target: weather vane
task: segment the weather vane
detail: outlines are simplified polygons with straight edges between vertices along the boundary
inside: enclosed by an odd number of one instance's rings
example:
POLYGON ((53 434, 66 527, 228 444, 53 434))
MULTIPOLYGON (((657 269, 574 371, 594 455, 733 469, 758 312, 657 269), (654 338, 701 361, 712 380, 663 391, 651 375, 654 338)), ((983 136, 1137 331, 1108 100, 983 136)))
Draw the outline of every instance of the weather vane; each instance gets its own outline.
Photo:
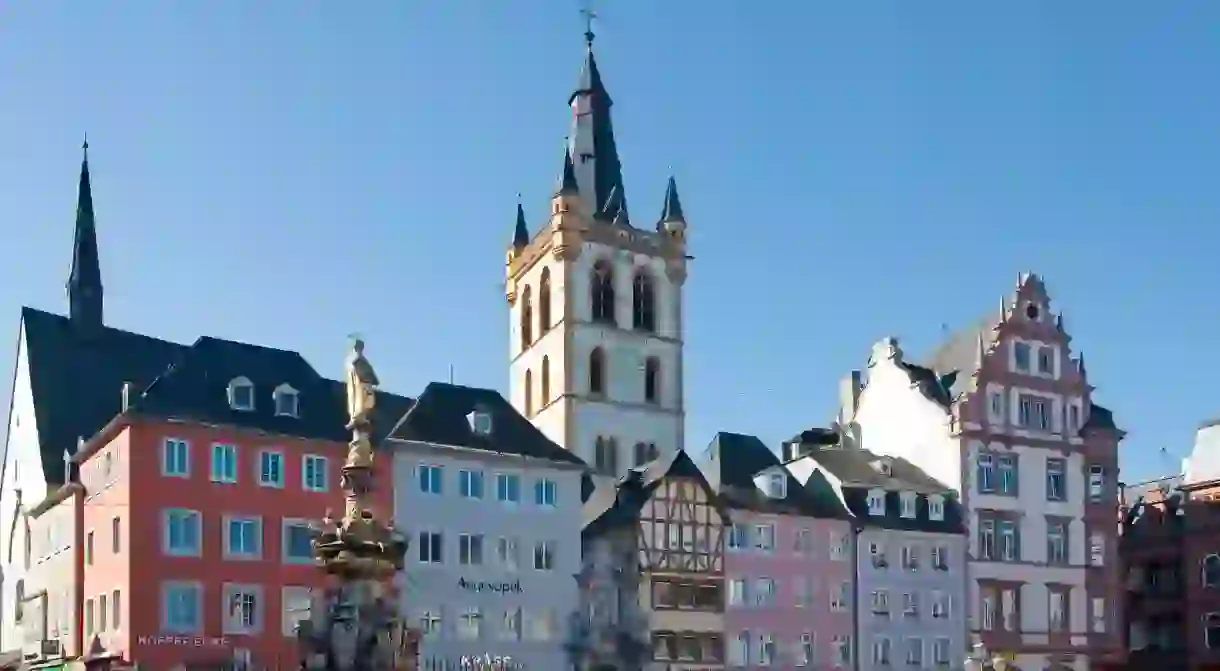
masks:
POLYGON ((599 17, 593 6, 593 0, 585 0, 580 11, 585 20, 586 30, 584 34, 587 44, 590 45, 594 42, 595 35, 593 31, 593 21, 599 17))

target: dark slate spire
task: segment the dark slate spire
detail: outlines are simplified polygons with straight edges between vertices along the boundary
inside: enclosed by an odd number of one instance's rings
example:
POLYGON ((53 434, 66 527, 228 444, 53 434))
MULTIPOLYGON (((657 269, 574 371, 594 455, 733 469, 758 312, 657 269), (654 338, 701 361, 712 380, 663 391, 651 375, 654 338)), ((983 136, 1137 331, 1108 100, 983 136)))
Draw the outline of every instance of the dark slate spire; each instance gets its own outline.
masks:
POLYGON ((579 193, 579 188, 570 151, 565 143, 563 164, 559 188, 556 195, 575 195, 579 193))
POLYGON ((70 320, 76 326, 83 329, 100 328, 103 324, 103 295, 96 230, 87 154, 88 144, 86 140, 83 146, 84 154, 79 181, 77 210, 71 270, 67 286, 70 320))
POLYGON ((514 249, 520 249, 529 245, 530 238, 525 216, 520 200, 517 205, 517 212, 512 245, 514 249))
POLYGON ((668 180, 660 222, 664 223, 669 222, 685 222, 684 216, 674 177, 670 176, 668 180))
POLYGON ((628 223, 626 198, 623 187, 622 170, 613 131, 610 110, 613 103, 604 85, 593 51, 594 34, 590 28, 586 33, 586 55, 578 86, 568 100, 573 110, 573 126, 570 142, 574 172, 580 191, 588 201, 589 208, 599 219, 628 223), (616 201, 611 203, 614 192, 616 201))

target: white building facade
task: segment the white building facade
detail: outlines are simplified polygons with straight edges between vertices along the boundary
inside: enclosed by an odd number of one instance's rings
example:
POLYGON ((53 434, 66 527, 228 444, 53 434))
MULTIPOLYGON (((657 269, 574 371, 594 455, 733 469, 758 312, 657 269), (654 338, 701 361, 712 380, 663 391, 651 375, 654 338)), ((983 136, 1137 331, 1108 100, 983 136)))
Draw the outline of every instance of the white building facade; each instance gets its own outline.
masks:
POLYGON ((1072 357, 1062 320, 1051 312, 1046 290, 1038 277, 1024 274, 1013 296, 1004 302, 1004 312, 979 328, 956 335, 941 347, 928 367, 910 364, 894 339, 884 340, 874 348, 864 389, 844 384, 842 422, 857 445, 874 453, 905 458, 956 491, 967 510, 969 566, 967 604, 971 635, 993 652, 1008 656, 1022 669, 1083 668, 1121 660, 1120 580, 1116 544, 1117 445, 1123 434, 1114 425, 1110 411, 1092 403, 1083 360, 1072 357))
POLYGON ((461 669, 473 659, 500 659, 508 668, 551 669, 564 668, 567 617, 578 607, 578 586, 574 577, 581 569, 581 477, 586 467, 524 420, 497 392, 433 383, 386 440, 385 449, 393 455, 394 518, 412 541, 405 575, 400 578, 402 610, 423 633, 420 657, 424 671, 461 669))
POLYGON ((564 152, 562 178, 541 228, 531 234, 524 212, 520 207, 507 265, 507 296, 510 307, 510 397, 515 407, 553 440, 586 461, 600 476, 622 476, 628 468, 682 448, 684 440, 682 290, 686 275, 685 219, 671 178, 661 215, 653 230, 631 226, 628 215, 620 164, 610 122, 610 100, 601 80, 590 42, 581 83, 570 99, 574 119, 569 145, 564 152))

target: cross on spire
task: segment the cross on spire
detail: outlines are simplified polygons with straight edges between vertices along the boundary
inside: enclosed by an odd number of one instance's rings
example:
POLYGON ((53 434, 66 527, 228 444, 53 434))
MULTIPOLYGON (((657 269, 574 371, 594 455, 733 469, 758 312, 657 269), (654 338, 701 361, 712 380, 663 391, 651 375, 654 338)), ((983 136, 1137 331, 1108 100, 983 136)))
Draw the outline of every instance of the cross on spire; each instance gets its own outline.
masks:
POLYGON ((585 18, 586 30, 584 34, 587 46, 591 46, 595 38, 595 34, 593 31, 593 21, 599 17, 594 9, 592 0, 585 0, 584 5, 579 13, 585 18))

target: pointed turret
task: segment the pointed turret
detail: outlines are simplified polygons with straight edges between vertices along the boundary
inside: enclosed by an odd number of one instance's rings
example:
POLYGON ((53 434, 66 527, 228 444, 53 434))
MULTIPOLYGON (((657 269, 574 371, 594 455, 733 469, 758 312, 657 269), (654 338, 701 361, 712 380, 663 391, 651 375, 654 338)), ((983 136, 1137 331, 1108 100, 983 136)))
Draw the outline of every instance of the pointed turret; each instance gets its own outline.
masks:
POLYGON ((512 248, 519 251, 529 245, 530 238, 522 203, 518 201, 514 232, 512 240, 512 248))
POLYGON ((684 215, 676 184, 676 179, 671 175, 668 180, 667 187, 665 195, 663 208, 660 219, 660 223, 679 222, 685 223, 684 215))
POLYGON ((97 329, 103 325, 103 295, 96 228, 87 153, 88 145, 87 140, 83 146, 83 157, 79 181, 78 198, 71 269, 67 287, 70 319, 73 325, 83 330, 97 329))
POLYGON ((577 88, 570 96, 569 103, 573 112, 573 126, 569 140, 575 178, 582 196, 586 199, 589 211, 601 220, 629 223, 626 197, 623 189, 622 168, 616 145, 610 111, 613 102, 604 85, 593 50, 594 35, 591 30, 586 33, 586 55, 577 88), (612 194, 616 194, 617 204, 610 208, 612 194))
POLYGON ((987 353, 987 347, 984 336, 983 331, 980 329, 978 333, 977 340, 976 365, 977 368, 981 368, 985 361, 987 353))
POLYGON ((563 164, 558 189, 555 195, 564 196, 574 196, 579 194, 579 187, 571 154, 565 143, 563 164))

